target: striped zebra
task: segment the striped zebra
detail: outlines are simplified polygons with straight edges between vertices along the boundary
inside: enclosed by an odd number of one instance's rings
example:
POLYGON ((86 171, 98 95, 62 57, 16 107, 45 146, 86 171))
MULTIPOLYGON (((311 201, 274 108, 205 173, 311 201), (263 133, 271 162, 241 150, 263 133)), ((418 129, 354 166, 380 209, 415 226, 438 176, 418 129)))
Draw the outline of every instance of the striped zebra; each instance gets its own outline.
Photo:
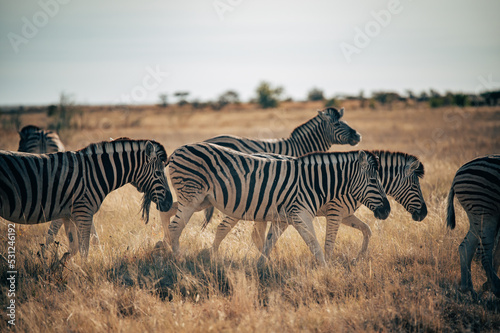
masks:
MULTIPOLYGON (((375 150, 370 152, 378 157, 380 165, 379 172, 382 184, 387 195, 391 196, 407 210, 415 221, 421 221, 427 216, 427 208, 421 190, 419 181, 424 175, 424 167, 417 157, 403 152, 395 152, 375 150)), ((366 252, 371 234, 371 230, 369 226, 354 215, 355 211, 360 207, 361 203, 349 196, 345 196, 340 199, 335 199, 327 203, 319 209, 317 216, 323 216, 327 218, 325 243, 325 254, 327 258, 331 257, 340 223, 360 230, 363 234, 363 241, 360 256, 366 252)), ((222 221, 218 226, 213 247, 216 253, 221 242, 239 220, 230 218, 222 221)), ((256 223, 251 237, 260 251, 263 245, 267 223, 256 223)))
POLYGON ((60 152, 65 151, 65 148, 57 133, 52 131, 44 130, 36 126, 32 125, 24 126, 19 133, 20 139, 18 151, 20 152, 33 153, 39 154, 60 152))
MULTIPOLYGON (((345 122, 341 120, 344 114, 344 108, 338 109, 332 107, 322 110, 318 110, 318 115, 294 129, 289 137, 285 139, 253 139, 227 135, 214 137, 205 141, 209 143, 215 144, 248 154, 259 153, 263 152, 298 157, 308 153, 326 151, 334 144, 344 144, 357 145, 361 140, 361 135, 345 122)), ((165 232, 168 233, 168 226, 170 222, 170 218, 175 214, 175 203, 174 210, 166 214, 162 214, 162 220, 165 232)), ((205 221, 210 222, 214 211, 214 207, 210 207, 205 210, 205 221)), ((164 238, 169 239, 168 234, 164 238)))
POLYGON ((447 226, 454 230, 456 224, 454 206, 454 197, 456 196, 459 202, 466 212, 469 220, 470 228, 459 248, 461 271, 461 280, 460 289, 465 292, 469 291, 476 297, 473 287, 471 273, 471 261, 479 244, 481 261, 487 277, 487 282, 496 296, 500 298, 500 280, 497 275, 499 254, 498 245, 495 254, 495 266, 493 266, 492 253, 500 222, 500 155, 490 155, 477 158, 465 164, 459 168, 452 183, 448 198, 447 217, 447 226))
MULTIPOLYGON (((377 218, 386 219, 390 212, 390 206, 382 187, 378 174, 378 161, 374 155, 363 151, 342 153, 312 153, 298 158, 267 156, 252 156, 206 142, 179 147, 169 158, 169 171, 172 184, 177 194, 177 212, 169 228, 173 252, 178 252, 180 235, 194 212, 213 205, 225 214, 235 218, 262 222, 279 220, 291 224, 295 227, 319 262, 325 264, 325 259, 316 237, 312 221, 320 207, 331 200, 347 195, 351 195, 372 210, 377 218)), ((268 238, 264 247, 262 260, 268 256, 276 240, 268 238)))
MULTIPOLYGON (((65 151, 65 148, 57 133, 51 131, 45 130, 33 125, 24 126, 19 133, 20 139, 18 151, 27 153, 42 154, 60 152, 65 151)), ((62 218, 51 222, 46 238, 46 244, 51 244, 63 224, 62 218)), ((94 224, 92 224, 91 231, 91 237, 97 244, 99 241, 98 236, 94 224)))
POLYGON ((361 140, 361 135, 353 129, 345 122, 341 120, 344 114, 344 107, 339 110, 332 107, 323 110, 319 110, 317 115, 305 123, 294 129, 289 137, 285 139, 251 139, 228 135, 218 136, 204 141, 236 150, 248 154, 264 152, 297 157, 310 153, 315 152, 327 151, 333 144, 344 144, 357 145, 361 140))
POLYGON ((87 258, 90 233, 93 216, 98 210, 102 202, 108 193, 128 183, 134 185, 140 192, 144 192, 142 207, 142 217, 148 222, 151 201, 155 203, 160 211, 168 211, 172 204, 172 197, 168 186, 165 170, 167 155, 162 145, 154 141, 136 140, 121 138, 113 141, 92 144, 76 152, 62 152, 39 155, 15 152, 0 151, 0 216, 12 222, 23 224, 36 224, 59 219, 63 219, 70 245, 70 252, 73 256, 79 249, 83 259, 87 258))

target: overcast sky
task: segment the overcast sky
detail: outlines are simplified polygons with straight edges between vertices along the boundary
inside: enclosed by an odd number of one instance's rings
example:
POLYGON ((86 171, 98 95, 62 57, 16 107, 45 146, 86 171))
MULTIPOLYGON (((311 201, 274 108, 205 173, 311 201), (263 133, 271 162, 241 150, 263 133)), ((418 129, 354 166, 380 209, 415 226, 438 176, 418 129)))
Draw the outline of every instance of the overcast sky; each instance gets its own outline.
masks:
POLYGON ((304 100, 312 87, 323 89, 327 97, 340 93, 357 94, 362 90, 368 95, 377 90, 392 90, 402 93, 408 88, 416 92, 433 88, 441 92, 448 90, 472 92, 500 88, 500 0, 465 1, 461 0, 340 1, 188 0, 183 1, 149 0, 138 1, 124 0, 31 0, 0 0, 0 105, 45 104, 57 102, 61 91, 72 94, 77 102, 95 104, 128 102, 145 104, 158 102, 158 95, 163 92, 190 91, 189 99, 214 99, 228 89, 236 90, 244 101, 252 97, 259 82, 265 80, 285 88, 285 95, 304 100))

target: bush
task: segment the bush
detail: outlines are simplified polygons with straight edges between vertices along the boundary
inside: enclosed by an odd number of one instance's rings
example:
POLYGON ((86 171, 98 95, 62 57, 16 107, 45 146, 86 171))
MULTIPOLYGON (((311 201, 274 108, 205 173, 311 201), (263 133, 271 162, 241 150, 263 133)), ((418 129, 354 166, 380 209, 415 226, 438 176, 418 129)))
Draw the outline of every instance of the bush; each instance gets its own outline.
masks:
POLYGON ((256 102, 263 108, 273 108, 279 106, 279 99, 284 90, 282 87, 272 88, 268 82, 262 81, 256 90, 257 95, 256 102))
POLYGON ((336 99, 334 98, 329 98, 331 99, 326 100, 324 104, 325 107, 338 107, 338 104, 336 99))
POLYGON ((311 101, 320 101, 325 100, 323 91, 317 88, 312 88, 308 93, 308 100, 311 101))

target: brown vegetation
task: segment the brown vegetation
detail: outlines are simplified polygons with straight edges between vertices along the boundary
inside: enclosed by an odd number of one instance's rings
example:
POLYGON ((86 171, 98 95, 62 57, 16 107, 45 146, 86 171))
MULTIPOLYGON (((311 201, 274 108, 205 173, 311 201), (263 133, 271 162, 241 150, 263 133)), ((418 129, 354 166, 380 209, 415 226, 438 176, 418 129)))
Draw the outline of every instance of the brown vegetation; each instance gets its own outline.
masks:
MULTIPOLYGON (((378 221, 363 207, 355 214, 371 226, 373 233, 366 258, 353 262, 361 246, 362 234, 351 228, 341 226, 335 249, 335 257, 326 268, 319 267, 305 244, 294 229, 289 227, 271 254, 271 260, 265 267, 257 268, 258 251, 252 246, 250 234, 252 222, 240 223, 223 242, 218 256, 213 259, 207 249, 213 241, 216 226, 213 222, 205 232, 200 231, 202 214, 195 214, 181 237, 181 256, 176 258, 170 253, 155 249, 155 243, 164 237, 158 213, 154 210, 148 226, 140 220, 140 194, 130 185, 109 194, 94 219, 102 244, 91 247, 88 263, 82 265, 79 256, 63 267, 49 269, 50 262, 67 250, 67 241, 62 233, 56 238, 60 242, 44 261, 37 255, 49 225, 29 226, 18 225, 15 245, 18 282, 16 289, 16 329, 20 331, 76 331, 80 332, 123 331, 212 332, 227 331, 318 331, 500 331, 500 300, 486 293, 479 302, 457 291, 460 268, 457 248, 468 229, 468 222, 462 209, 457 207, 457 228, 451 232, 445 225, 446 198, 453 176, 460 165, 474 157, 500 151, 500 108, 393 109, 387 111, 363 109, 352 110, 346 105, 345 120, 364 136, 359 148, 398 150, 417 155, 425 165, 426 175, 421 182, 429 213, 424 222, 414 222, 406 211, 392 200, 392 213, 386 221, 378 221)), ((65 130, 59 134, 68 149, 78 149, 90 143, 125 136, 138 139, 149 138, 162 142, 169 153, 182 144, 199 141, 222 133, 266 138, 287 136, 295 127, 312 117, 321 103, 282 103, 280 108, 263 110, 244 104, 217 111, 195 111, 185 107, 130 107, 126 108, 82 107, 78 130, 65 130)), ((4 321, 7 303, 7 265, 0 259, 1 315, 0 330, 11 327, 4 321)), ((18 136, 14 128, 4 126, 0 139, 0 149, 17 150, 18 136)), ((43 127, 48 121, 44 113, 21 115, 20 125, 34 124, 43 127)), ((476 291, 486 279, 479 261, 471 268, 476 291)), ((7 224, 3 219, 0 223, 0 253, 7 256, 7 224)), ((324 241, 325 225, 322 217, 314 222, 320 242, 324 241)), ((1 124, 10 124, 9 115, 0 115, 1 124)), ((335 146, 336 150, 348 150, 353 147, 335 146)))

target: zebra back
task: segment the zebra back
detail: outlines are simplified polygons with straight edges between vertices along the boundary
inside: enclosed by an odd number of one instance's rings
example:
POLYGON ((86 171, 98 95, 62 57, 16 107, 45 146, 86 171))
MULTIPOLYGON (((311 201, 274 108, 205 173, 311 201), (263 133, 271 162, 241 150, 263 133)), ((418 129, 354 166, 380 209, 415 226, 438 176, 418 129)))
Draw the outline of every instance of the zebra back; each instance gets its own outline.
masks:
POLYGON ((455 195, 464 209, 470 214, 479 216, 482 215, 498 215, 500 212, 500 155, 489 155, 477 158, 465 164, 459 168, 452 183, 448 200, 448 212, 447 223, 453 230, 454 224, 454 212, 450 211, 453 204, 453 194, 455 195))
POLYGON ((52 153, 56 152, 65 151, 65 148, 59 137, 56 132, 44 130, 36 126, 32 125, 24 126, 19 133, 20 139, 18 150, 21 152, 42 154, 47 153, 52 153))
POLYGON ((91 215, 97 211, 108 193, 128 183, 132 183, 140 192, 144 192, 143 203, 143 217, 148 221, 150 204, 153 200, 161 211, 170 209, 172 201, 165 172, 167 157, 166 151, 161 144, 148 140, 133 140, 122 138, 114 141, 95 143, 75 152, 62 152, 40 155, 15 152, 0 151, 0 209, 4 218, 21 223, 40 223, 75 214, 75 210, 91 215))
POLYGON ((326 109, 318 111, 318 115, 293 130, 289 138, 275 139, 252 139, 229 135, 218 136, 204 141, 226 147, 231 149, 249 154, 258 153, 272 153, 297 157, 310 153, 318 151, 327 151, 334 144, 346 144, 355 145, 361 140, 361 136, 344 122, 341 119, 344 113, 344 109, 338 110, 334 108, 326 108, 326 109))
MULTIPOLYGON (((170 175, 179 199, 186 202, 191 202, 205 193, 214 198, 214 205, 229 215, 260 221, 274 220, 277 213, 281 214, 290 208, 291 203, 296 203, 313 214, 323 205, 334 198, 355 190, 354 196, 358 197, 367 194, 367 179, 360 176, 360 163, 358 159, 360 152, 337 153, 312 153, 299 158, 289 157, 276 157, 263 154, 258 156, 249 155, 208 143, 199 143, 180 147, 170 156, 170 175)), ((367 158, 366 167, 374 178, 378 179, 378 165, 376 157, 370 153, 366 153, 367 158)), ((387 200, 378 180, 376 192, 380 193, 380 201, 387 200)))

